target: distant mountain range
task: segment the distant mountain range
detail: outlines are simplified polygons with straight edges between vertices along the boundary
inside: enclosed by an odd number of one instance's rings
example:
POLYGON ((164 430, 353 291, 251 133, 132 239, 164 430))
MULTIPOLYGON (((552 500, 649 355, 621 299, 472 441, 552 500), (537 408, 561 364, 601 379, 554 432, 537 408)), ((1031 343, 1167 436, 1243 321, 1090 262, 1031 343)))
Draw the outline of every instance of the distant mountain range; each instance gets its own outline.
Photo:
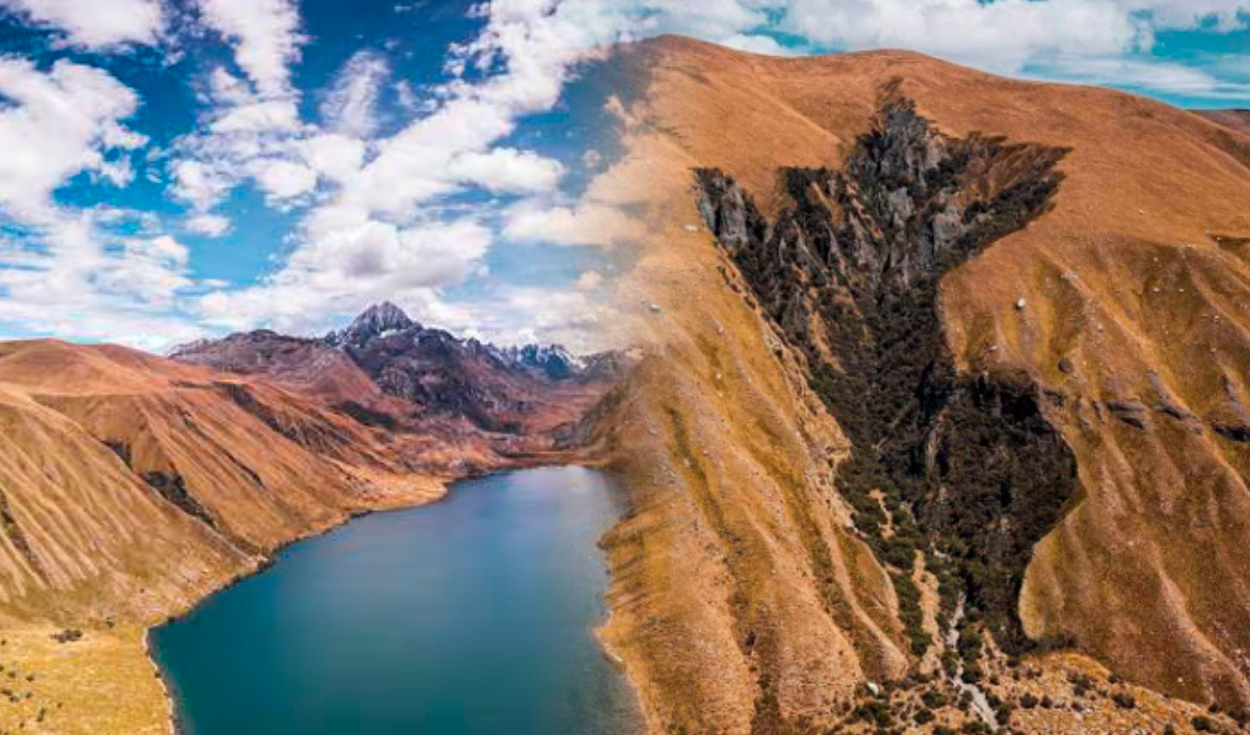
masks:
POLYGON ((460 339, 446 331, 422 326, 390 301, 369 307, 346 327, 319 338, 296 338, 265 330, 236 334, 217 340, 206 340, 176 348, 170 358, 246 376, 259 376, 289 388, 318 395, 340 409, 362 418, 372 413, 374 421, 385 421, 380 414, 390 414, 391 421, 464 419, 481 430, 512 434, 524 433, 552 400, 562 404, 569 393, 617 379, 625 365, 621 354, 608 352, 580 358, 559 345, 531 345, 501 348, 472 339, 460 339))

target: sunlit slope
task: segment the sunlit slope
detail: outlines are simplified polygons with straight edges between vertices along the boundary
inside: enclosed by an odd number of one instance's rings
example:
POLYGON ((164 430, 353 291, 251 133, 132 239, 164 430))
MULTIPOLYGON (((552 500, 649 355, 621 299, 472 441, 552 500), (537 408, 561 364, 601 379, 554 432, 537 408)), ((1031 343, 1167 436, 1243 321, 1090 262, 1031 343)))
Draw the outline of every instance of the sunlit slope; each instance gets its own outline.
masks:
POLYGON ((960 376, 1014 376, 1042 397, 1045 419, 1059 431, 1076 458, 1080 488, 1059 522, 1034 549, 1017 606, 1021 624, 1032 638, 1069 639, 1124 677, 1198 701, 1246 702, 1250 692, 1242 652, 1250 647, 1247 473, 1250 268, 1250 136, 1151 100, 1105 90, 1011 81, 906 53, 885 52, 798 60, 759 57, 668 37, 645 45, 632 56, 644 92, 620 107, 628 153, 588 196, 631 207, 653 224, 624 302, 653 351, 622 429, 653 452, 632 469, 645 504, 610 540, 619 584, 611 636, 645 687, 657 723, 704 722, 745 733, 774 694, 783 714, 822 714, 848 685, 905 664, 906 641, 891 616, 871 613, 866 629, 842 612, 897 604, 881 566, 860 554, 827 470, 847 449, 836 421, 809 392, 796 350, 752 306, 757 299, 706 232, 693 185, 693 168, 717 168, 736 178, 769 217, 790 204, 776 180, 781 167, 840 167, 869 125, 888 86, 947 136, 966 138, 978 133, 1065 152, 1056 167, 1063 179, 1044 214, 941 279, 938 303, 944 343, 960 376), (857 585, 843 571, 861 569, 857 585))
POLYGON ((174 612, 257 562, 277 546, 342 520, 349 514, 387 501, 383 488, 368 481, 402 469, 382 454, 364 428, 291 394, 121 348, 76 347, 50 341, 0 345, 0 380, 7 426, 3 439, 6 568, 13 582, 4 586, 3 609, 19 618, 88 624, 112 618, 146 621, 174 612))

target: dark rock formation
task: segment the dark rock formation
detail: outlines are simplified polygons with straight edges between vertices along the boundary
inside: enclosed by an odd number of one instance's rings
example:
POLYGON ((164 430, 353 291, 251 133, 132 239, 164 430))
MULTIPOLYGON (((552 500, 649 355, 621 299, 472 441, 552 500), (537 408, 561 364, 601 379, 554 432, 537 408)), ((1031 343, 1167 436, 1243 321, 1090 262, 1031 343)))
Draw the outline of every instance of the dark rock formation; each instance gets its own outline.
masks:
POLYGON ((186 488, 184 479, 181 475, 162 472, 152 471, 143 474, 143 480, 166 500, 187 514, 199 520, 212 528, 217 529, 218 525, 216 520, 212 515, 186 488))
MULTIPOLYGON (((806 361, 809 379, 854 444, 853 456, 838 469, 837 486, 855 508, 855 521, 905 589, 916 551, 938 551, 928 562, 944 581, 946 610, 952 609, 961 590, 1011 651, 1027 647, 1014 607, 1033 545, 1054 526, 1077 486, 1075 460, 1062 438, 1044 418, 1039 387, 1023 376, 986 375, 974 378, 957 374, 945 344, 937 303, 943 275, 1046 212, 1063 176, 1054 169, 1066 151, 976 135, 961 140, 938 133, 893 86, 885 88, 879 113, 840 169, 782 169, 778 181, 793 204, 770 223, 732 178, 716 170, 698 170, 699 207, 721 245, 734 260, 762 308, 806 361), (880 529, 889 522, 895 531, 887 537, 880 529), (870 495, 881 490, 885 507, 870 495)), ((907 590, 899 589, 916 653, 928 646, 907 590)))

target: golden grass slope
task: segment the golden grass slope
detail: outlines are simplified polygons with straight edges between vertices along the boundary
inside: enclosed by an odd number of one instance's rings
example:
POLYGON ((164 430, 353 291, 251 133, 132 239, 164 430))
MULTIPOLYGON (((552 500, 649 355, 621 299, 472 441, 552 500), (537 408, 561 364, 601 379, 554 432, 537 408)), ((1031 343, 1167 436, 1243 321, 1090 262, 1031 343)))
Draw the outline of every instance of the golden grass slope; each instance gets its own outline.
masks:
POLYGON ((640 684, 655 731, 682 724, 696 731, 750 732, 769 685, 783 714, 821 717, 855 681, 898 672, 904 665, 888 580, 849 533, 827 471, 843 447, 836 424, 808 392, 792 358, 745 300, 732 265, 719 256, 696 211, 690 169, 715 166, 736 177, 767 210, 780 204, 773 176, 781 166, 836 166, 869 122, 881 87, 893 80, 942 131, 963 137, 974 131, 1072 150, 1059 166, 1066 176, 1053 211, 949 276, 941 289, 946 339, 962 371, 1022 370, 1063 400, 1049 416, 1078 454, 1083 496, 1036 550, 1019 607, 1030 635, 1064 633, 1122 677, 1197 701, 1250 702, 1250 509, 1248 444, 1234 439, 1247 421, 1250 305, 1250 136, 1164 104, 1112 91, 1006 80, 909 53, 881 52, 810 59, 765 58, 668 37, 626 52, 643 92, 620 106, 627 154, 587 196, 641 212, 651 227, 642 237, 640 260, 620 299, 652 355, 624 412, 623 440, 649 448, 628 469, 640 501, 638 512, 609 538, 616 582, 610 639, 640 684))
POLYGON ((0 344, 0 640, 0 662, 7 671, 30 671, 39 677, 22 691, 22 706, 0 705, 0 728, 31 732, 131 734, 169 730, 169 709, 143 645, 143 629, 184 610, 213 590, 254 569, 278 546, 327 528, 363 510, 429 501, 442 495, 442 481, 415 473, 362 427, 299 396, 265 385, 117 347, 78 347, 51 341, 0 344), (58 644, 49 635, 62 628, 82 630, 83 640, 58 644), (148 480, 163 482, 170 495, 162 495, 148 480), (194 501, 178 500, 180 490, 194 501))

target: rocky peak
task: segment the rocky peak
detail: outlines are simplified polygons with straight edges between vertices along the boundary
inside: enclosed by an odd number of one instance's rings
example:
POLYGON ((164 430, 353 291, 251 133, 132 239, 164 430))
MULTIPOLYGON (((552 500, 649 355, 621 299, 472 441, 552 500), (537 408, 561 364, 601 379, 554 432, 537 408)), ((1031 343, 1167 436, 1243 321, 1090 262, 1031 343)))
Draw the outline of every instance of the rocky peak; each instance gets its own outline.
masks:
POLYGON ((551 380, 562 380, 577 376, 585 366, 584 360, 573 355, 561 345, 549 345, 529 344, 523 346, 506 348, 499 351, 499 356, 510 365, 538 373, 551 380))
POLYGON ((371 306, 358 316, 347 328, 333 332, 325 338, 328 345, 336 347, 358 347, 375 338, 389 333, 421 329, 420 325, 409 318, 403 310, 391 302, 386 301, 371 306))

